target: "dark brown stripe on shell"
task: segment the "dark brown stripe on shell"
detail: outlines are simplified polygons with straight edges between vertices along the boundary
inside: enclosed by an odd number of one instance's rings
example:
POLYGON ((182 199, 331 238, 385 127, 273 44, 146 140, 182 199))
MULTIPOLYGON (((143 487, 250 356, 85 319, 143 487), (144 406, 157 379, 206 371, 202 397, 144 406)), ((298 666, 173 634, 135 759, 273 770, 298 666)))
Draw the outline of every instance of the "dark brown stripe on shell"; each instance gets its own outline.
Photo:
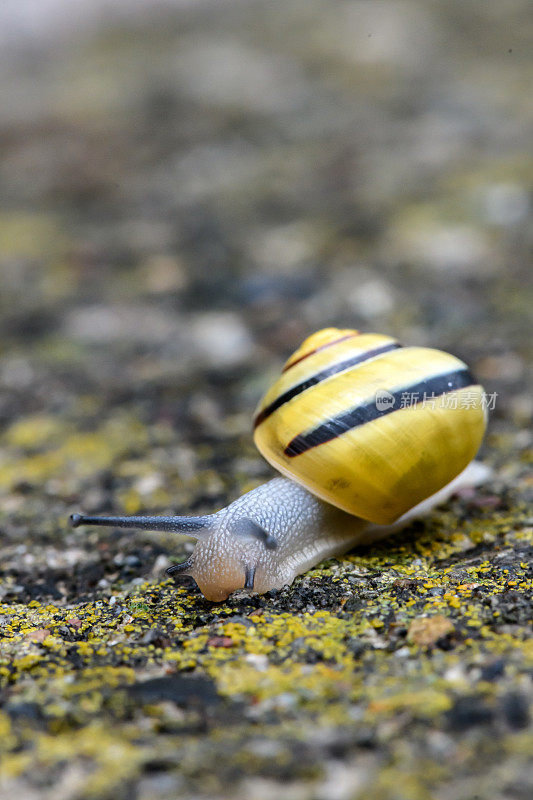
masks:
POLYGON ((254 423, 254 429, 274 412, 286 403, 309 388, 319 383, 328 378, 375 357, 401 347, 399 343, 393 342, 370 350, 339 362, 319 372, 293 387, 282 394, 260 412, 256 417, 254 423))
POLYGON ((375 399, 362 405, 357 406, 331 419, 308 432, 294 437, 284 450, 284 454, 289 457, 294 457, 311 449, 334 439, 348 431, 391 413, 399 409, 398 402, 405 391, 419 396, 424 394, 432 399, 447 393, 476 384, 475 380, 469 370, 465 368, 405 386, 400 389, 390 393, 393 399, 388 407, 378 410, 375 399))
POLYGON ((312 355, 348 339, 361 335, 358 331, 353 333, 347 334, 336 339, 330 341, 314 349, 307 352, 297 359, 289 363, 283 368, 282 373, 286 372, 286 371, 307 358, 312 355))

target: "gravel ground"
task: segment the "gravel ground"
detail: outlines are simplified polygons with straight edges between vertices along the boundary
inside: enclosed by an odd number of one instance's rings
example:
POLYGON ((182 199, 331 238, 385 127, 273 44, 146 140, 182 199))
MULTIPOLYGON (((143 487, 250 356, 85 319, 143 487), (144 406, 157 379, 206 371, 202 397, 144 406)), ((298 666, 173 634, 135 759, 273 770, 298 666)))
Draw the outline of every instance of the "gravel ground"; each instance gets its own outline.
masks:
POLYGON ((0 332, 0 798, 38 800, 278 800, 525 800, 532 796, 532 537, 531 256, 533 22, 528 1, 446 2, 177 2, 80 4, 79 16, 59 0, 33 13, 27 2, 4 5, 0 59, 0 332), (164 534, 67 528, 67 514, 82 508, 87 512, 203 513, 213 511, 273 474, 252 446, 250 427, 254 405, 289 353, 313 330, 330 325, 394 334, 405 343, 441 347, 465 359, 496 401, 481 458, 494 469, 490 484, 462 494, 394 539, 319 565, 283 591, 210 605, 193 586, 180 586, 165 577, 165 568, 191 551, 188 541, 164 534))

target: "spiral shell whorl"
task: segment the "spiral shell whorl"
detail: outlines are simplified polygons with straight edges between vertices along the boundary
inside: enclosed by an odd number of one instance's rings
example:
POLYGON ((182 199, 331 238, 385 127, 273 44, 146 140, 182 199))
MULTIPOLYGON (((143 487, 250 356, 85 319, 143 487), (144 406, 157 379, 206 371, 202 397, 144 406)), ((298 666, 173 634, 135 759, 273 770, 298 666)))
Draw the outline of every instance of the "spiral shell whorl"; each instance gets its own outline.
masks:
POLYGON ((350 513, 380 524, 390 524, 408 510, 440 489, 464 469, 478 451, 485 428, 482 389, 475 381, 464 363, 448 353, 421 347, 402 347, 393 337, 377 334, 360 334, 354 330, 326 329, 310 336, 288 361, 280 377, 266 394, 257 409, 254 439, 263 456, 285 475, 300 483, 317 496, 350 513), (410 403, 404 402, 416 395, 417 399, 410 403))

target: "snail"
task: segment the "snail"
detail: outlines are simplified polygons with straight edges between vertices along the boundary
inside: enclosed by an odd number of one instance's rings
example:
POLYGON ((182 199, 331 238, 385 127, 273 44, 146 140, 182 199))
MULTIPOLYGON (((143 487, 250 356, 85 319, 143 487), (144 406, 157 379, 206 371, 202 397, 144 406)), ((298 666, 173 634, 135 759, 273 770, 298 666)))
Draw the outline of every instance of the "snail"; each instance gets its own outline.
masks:
POLYGON ((261 454, 283 474, 250 491, 220 511, 203 517, 169 516, 96 517, 72 514, 71 525, 86 524, 176 532, 196 539, 194 551, 185 562, 168 568, 168 574, 192 576, 208 601, 222 601, 239 588, 259 594, 288 585, 296 577, 324 559, 347 551, 357 544, 369 544, 405 526, 410 520, 425 514, 459 488, 484 482, 489 469, 474 460, 487 424, 483 390, 462 361, 446 352, 417 346, 403 346, 395 339, 386 335, 328 328, 309 336, 286 363, 280 375, 258 405, 254 423, 254 440, 261 454))

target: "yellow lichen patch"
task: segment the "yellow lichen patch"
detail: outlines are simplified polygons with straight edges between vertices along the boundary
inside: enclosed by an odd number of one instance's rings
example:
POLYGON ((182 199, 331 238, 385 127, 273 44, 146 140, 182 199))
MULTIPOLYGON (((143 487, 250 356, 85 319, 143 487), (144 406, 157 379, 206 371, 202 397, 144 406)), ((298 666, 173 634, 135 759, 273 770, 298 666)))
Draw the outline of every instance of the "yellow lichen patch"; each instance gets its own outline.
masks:
POLYGON ((389 713, 397 711, 408 711, 415 714, 422 712, 424 716, 432 715, 447 710, 451 704, 450 698, 444 692, 440 692, 430 689, 408 692, 401 692, 379 699, 372 700, 367 710, 369 714, 377 713, 378 714, 389 713))
POLYGON ((52 737, 44 736, 37 738, 34 767, 44 769, 59 762, 80 757, 92 761, 95 767, 92 773, 83 783, 83 791, 88 795, 99 795, 121 785, 123 781, 135 775, 143 759, 143 749, 128 742, 123 736, 119 738, 100 723, 95 722, 77 732, 52 737))
POLYGON ((231 662, 224 664, 216 664, 216 671, 212 668, 208 670, 209 674, 216 679, 222 694, 232 696, 246 696, 253 697, 255 702, 276 698, 281 705, 293 705, 304 703, 309 708, 319 707, 324 702, 339 698, 353 689, 353 677, 350 669, 340 669, 321 664, 310 667, 300 664, 292 664, 268 667, 266 671, 258 671, 253 665, 231 662))
POLYGON ((26 417, 16 422, 7 429, 4 434, 4 440, 7 445, 26 450, 31 450, 40 448, 56 441, 65 434, 65 425, 56 418, 43 414, 26 417))
POLYGON ((9 488, 21 482, 40 483, 55 478, 80 478, 109 467, 118 459, 135 449, 142 450, 147 445, 147 432, 143 425, 132 416, 120 412, 104 423, 94 432, 63 432, 63 438, 57 443, 58 431, 50 420, 36 417, 16 423, 5 435, 6 446, 3 462, 0 466, 0 488, 9 488), (42 422, 44 429, 39 443, 44 450, 35 454, 21 456, 19 450, 32 451, 37 445, 32 442, 32 433, 39 437, 38 430, 42 422))

